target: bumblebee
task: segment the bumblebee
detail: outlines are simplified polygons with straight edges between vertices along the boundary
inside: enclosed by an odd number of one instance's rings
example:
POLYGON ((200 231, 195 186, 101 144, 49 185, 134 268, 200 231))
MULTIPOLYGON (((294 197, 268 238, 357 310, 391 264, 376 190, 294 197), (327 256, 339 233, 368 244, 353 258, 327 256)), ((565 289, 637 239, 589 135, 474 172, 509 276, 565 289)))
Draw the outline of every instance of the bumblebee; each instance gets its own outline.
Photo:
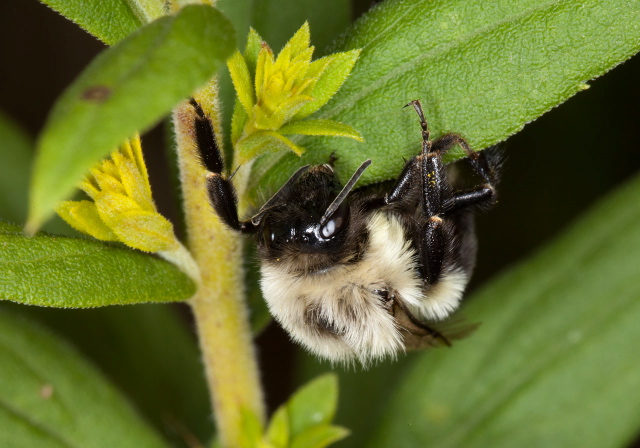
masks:
POLYGON ((197 103, 192 100, 197 144, 207 171, 207 186, 211 204, 222 221, 233 230, 254 236, 261 265, 261 288, 271 313, 293 339, 318 356, 336 362, 350 363, 356 360, 365 365, 386 357, 394 357, 402 350, 452 344, 451 340, 464 336, 472 326, 447 325, 444 321, 458 308, 475 263, 477 245, 474 228, 474 211, 495 205, 500 161, 499 152, 492 149, 475 153, 460 135, 449 133, 431 141, 426 119, 419 101, 409 103, 418 114, 422 136, 421 152, 406 162, 397 180, 354 189, 356 183, 372 160, 365 160, 346 184, 342 185, 333 168, 334 159, 326 164, 301 167, 249 220, 241 221, 238 216, 236 193, 229 177, 224 174, 224 167, 211 122, 197 103), (451 165, 467 164, 477 181, 471 188, 460 188, 442 158, 447 151, 458 146, 466 152, 467 157, 451 165))

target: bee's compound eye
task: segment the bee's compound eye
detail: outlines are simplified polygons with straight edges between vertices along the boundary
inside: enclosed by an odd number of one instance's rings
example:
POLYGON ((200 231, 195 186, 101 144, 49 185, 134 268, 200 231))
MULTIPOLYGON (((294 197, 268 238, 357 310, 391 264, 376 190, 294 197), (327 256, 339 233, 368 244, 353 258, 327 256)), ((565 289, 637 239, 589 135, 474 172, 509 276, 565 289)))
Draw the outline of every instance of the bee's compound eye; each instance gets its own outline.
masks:
POLYGON ((348 221, 349 215, 349 207, 343 203, 338 208, 328 220, 320 229, 320 235, 325 239, 330 239, 341 231, 346 225, 348 221))
POLYGON ((262 229, 262 238, 264 242, 264 243, 269 244, 271 241, 271 233, 272 235, 271 229, 268 223, 264 222, 262 229))
POLYGON ((266 222, 263 228, 262 235, 264 242, 268 245, 281 244, 289 240, 290 230, 285 226, 280 225, 275 222, 266 222))
POLYGON ((263 239, 266 244, 272 244, 277 239, 278 235, 276 231, 278 229, 274 229, 269 223, 265 223, 262 234, 263 234, 263 239))

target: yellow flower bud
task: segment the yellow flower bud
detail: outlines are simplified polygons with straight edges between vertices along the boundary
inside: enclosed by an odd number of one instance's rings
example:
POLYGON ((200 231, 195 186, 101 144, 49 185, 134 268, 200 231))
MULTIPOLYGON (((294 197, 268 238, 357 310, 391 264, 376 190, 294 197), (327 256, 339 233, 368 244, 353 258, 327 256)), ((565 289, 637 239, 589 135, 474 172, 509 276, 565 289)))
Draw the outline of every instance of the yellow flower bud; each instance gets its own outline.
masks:
POLYGON ((93 201, 66 201, 60 204, 57 210, 58 214, 75 229, 104 241, 120 241, 133 248, 149 252, 160 252, 176 250, 180 245, 175 237, 171 223, 157 212, 151 193, 147 170, 143 159, 139 136, 136 136, 111 154, 111 158, 102 161, 91 170, 90 175, 78 185, 93 201))
POLYGON ((227 62, 238 99, 232 119, 232 139, 240 164, 265 153, 288 148, 300 156, 304 149, 292 142, 285 134, 321 135, 347 137, 362 141, 362 136, 351 126, 329 120, 303 120, 328 102, 347 78, 359 56, 360 50, 334 54, 312 62, 314 47, 310 45, 310 30, 306 22, 295 34, 276 57, 266 43, 262 41, 255 31, 251 29, 244 55, 237 51, 227 62))

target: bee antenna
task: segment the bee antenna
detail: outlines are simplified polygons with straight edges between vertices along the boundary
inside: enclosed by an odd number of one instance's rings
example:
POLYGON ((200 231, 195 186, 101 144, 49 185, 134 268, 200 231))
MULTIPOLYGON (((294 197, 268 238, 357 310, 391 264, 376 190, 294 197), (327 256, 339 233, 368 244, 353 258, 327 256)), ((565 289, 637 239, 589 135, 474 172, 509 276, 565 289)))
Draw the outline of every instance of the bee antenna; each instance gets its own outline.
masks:
POLYGON ((240 164, 235 170, 228 178, 228 179, 226 180, 231 181, 236 174, 239 170, 241 166, 240 164))
POLYGON ((257 214, 252 217, 251 220, 252 224, 258 225, 265 214, 272 206, 278 202, 283 194, 288 190, 290 186, 294 184, 300 176, 306 172, 310 167, 310 165, 306 165, 299 168, 289 179, 260 209, 257 214))
POLYGON ((320 225, 324 225, 326 222, 333 214, 341 204, 351 191, 359 179, 367 168, 371 165, 372 161, 368 159, 360 165, 343 189, 329 206, 322 217, 320 221, 320 225))

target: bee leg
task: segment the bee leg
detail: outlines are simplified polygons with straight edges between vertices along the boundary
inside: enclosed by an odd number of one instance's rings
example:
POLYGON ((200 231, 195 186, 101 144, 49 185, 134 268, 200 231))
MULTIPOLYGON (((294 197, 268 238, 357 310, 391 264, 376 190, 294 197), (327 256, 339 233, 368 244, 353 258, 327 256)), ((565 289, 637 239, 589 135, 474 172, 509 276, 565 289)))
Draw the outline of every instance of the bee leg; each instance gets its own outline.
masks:
POLYGON ((451 224, 444 221, 443 198, 450 189, 445 168, 441 159, 442 155, 455 145, 459 141, 464 141, 461 137, 449 134, 435 141, 431 141, 427 123, 420 102, 416 100, 406 105, 414 108, 419 117, 422 134, 422 152, 408 161, 391 191, 381 200, 366 204, 370 208, 377 208, 401 202, 405 198, 411 196, 411 192, 420 190, 422 198, 421 203, 426 220, 418 231, 417 244, 422 267, 422 276, 426 283, 432 285, 438 282, 441 276, 442 267, 449 245, 456 244, 450 242, 451 224))
POLYGON ((445 206, 445 212, 451 212, 472 206, 488 207, 494 204, 497 198, 495 188, 498 182, 498 169, 501 163, 501 153, 494 147, 488 148, 481 152, 477 152, 472 150, 464 138, 456 134, 446 134, 434 141, 432 145, 434 151, 438 151, 445 152, 452 147, 459 146, 467 153, 468 159, 473 169, 483 180, 484 184, 476 188, 455 193, 452 197, 447 199, 445 206))
POLYGON ((440 278, 447 244, 446 232, 443 211, 443 189, 448 186, 445 169, 441 159, 441 151, 431 151, 427 153, 423 152, 418 158, 421 170, 421 181, 422 205, 427 219, 422 229, 422 237, 418 247, 424 269, 424 277, 427 283, 431 285, 437 283, 440 278))
MULTIPOLYGON (((440 157, 452 148, 461 142, 468 149, 466 142, 461 136, 454 134, 447 134, 434 141, 430 140, 430 135, 427 122, 419 100, 414 100, 405 106, 413 106, 420 119, 420 124, 422 132, 422 150, 421 154, 409 160, 405 165, 393 189, 384 199, 384 205, 388 205, 398 201, 404 197, 411 190, 415 187, 415 183, 420 181, 423 161, 424 157, 429 157, 429 154, 440 157)), ((440 161, 437 173, 441 179, 445 174, 440 161)))
MULTIPOLYGON (((444 190, 448 188, 445 168, 441 158, 443 154, 455 144, 433 144, 442 140, 431 141, 427 123, 420 102, 416 100, 410 103, 414 108, 419 117, 422 131, 422 152, 411 161, 417 168, 414 172, 413 178, 421 182, 420 189, 422 197, 422 205, 426 220, 422 227, 418 244, 419 253, 422 263, 424 280, 430 285, 437 283, 441 277, 442 269, 448 242, 446 227, 443 214, 443 202, 444 190)), ((448 134, 444 137, 453 136, 455 134, 448 134)), ((451 141, 455 141, 455 137, 451 137, 451 141)))
POLYGON ((197 146, 201 160, 208 172, 206 177, 208 194, 212 207, 223 222, 232 229, 244 233, 250 233, 256 229, 251 221, 241 222, 238 217, 237 196, 235 188, 231 182, 231 178, 223 175, 224 165, 211 119, 205 113, 200 105, 193 98, 189 101, 195 110, 194 127, 197 146))
POLYGON ((440 277, 447 246, 448 226, 443 222, 442 209, 442 189, 443 182, 447 185, 444 177, 446 174, 438 153, 423 153, 407 162, 393 189, 380 200, 373 200, 366 204, 366 208, 373 209, 400 203, 412 191, 418 189, 423 193, 421 202, 427 219, 419 232, 420 237, 416 240, 423 269, 422 276, 429 285, 437 283, 440 277))
POLYGON ((472 150, 466 145, 461 145, 467 153, 469 161, 473 169, 483 181, 483 184, 471 189, 454 192, 446 201, 444 210, 448 213, 455 212, 462 209, 470 207, 476 207, 481 209, 485 209, 495 204, 497 200, 496 187, 499 180, 498 175, 501 162, 501 154, 496 147, 488 148, 481 152, 476 152, 472 150))
POLYGON ((432 285, 438 282, 443 273, 443 265, 448 254, 461 259, 463 249, 460 245, 469 246, 453 237, 460 232, 457 228, 461 223, 454 217, 459 210, 474 206, 487 208, 496 202, 496 192, 495 187, 498 181, 498 170, 500 163, 500 153, 492 148, 481 152, 474 152, 463 137, 457 134, 446 134, 433 141, 426 141, 429 136, 421 106, 417 100, 411 103, 420 117, 423 137, 422 152, 417 158, 421 164, 423 203, 427 221, 424 225, 420 250, 424 270, 423 275, 427 283, 432 285), (461 147, 466 153, 473 169, 483 180, 484 184, 476 188, 464 191, 453 191, 449 183, 441 156, 456 146, 461 147))
POLYGON ((462 249, 457 238, 460 223, 454 212, 473 205, 489 205, 495 201, 495 191, 494 186, 497 181, 494 156, 488 160, 485 154, 472 151, 464 138, 456 134, 446 134, 435 140, 430 140, 429 129, 420 102, 416 100, 408 104, 414 107, 419 117, 422 133, 422 152, 407 162, 394 187, 379 204, 372 204, 371 208, 398 203, 412 191, 419 189, 421 193, 421 202, 425 218, 416 240, 422 267, 422 277, 427 284, 434 285, 442 279, 444 265, 449 259, 453 260, 462 249), (484 181, 485 185, 473 190, 458 192, 452 190, 442 158, 445 153, 459 145, 468 155, 473 168, 484 181))
POLYGON ((443 268, 448 258, 457 251, 456 224, 447 214, 447 199, 451 197, 451 189, 442 157, 446 152, 456 146, 460 146, 469 153, 473 153, 464 138, 456 134, 447 134, 433 141, 429 140, 429 133, 420 102, 415 100, 409 104, 414 107, 419 117, 422 130, 422 152, 415 159, 419 169, 419 176, 413 176, 420 180, 421 202, 426 220, 422 226, 418 243, 419 255, 421 259, 423 280, 429 285, 434 285, 440 281, 446 273, 443 268))

